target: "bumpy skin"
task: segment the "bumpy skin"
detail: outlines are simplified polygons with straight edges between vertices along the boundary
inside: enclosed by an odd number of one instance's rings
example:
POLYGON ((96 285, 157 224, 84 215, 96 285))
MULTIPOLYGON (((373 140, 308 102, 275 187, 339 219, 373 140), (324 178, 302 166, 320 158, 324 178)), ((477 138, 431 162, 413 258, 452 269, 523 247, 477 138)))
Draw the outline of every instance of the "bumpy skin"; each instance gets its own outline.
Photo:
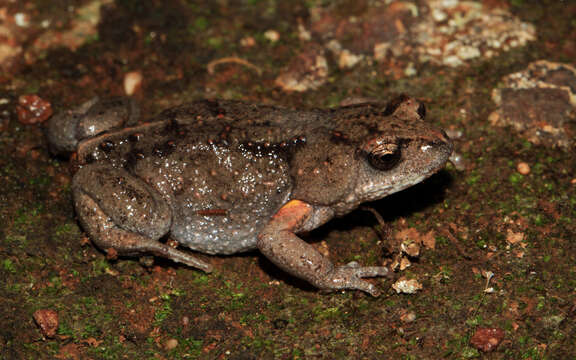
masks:
MULTIPOLYGON (((189 103, 163 112, 145 124, 120 130, 103 131, 101 121, 90 116, 91 108, 100 104, 89 104, 76 111, 70 121, 80 123, 82 128, 101 129, 100 134, 63 136, 66 140, 78 138, 77 161, 79 168, 73 179, 72 187, 76 211, 85 230, 99 247, 123 255, 155 254, 210 272, 210 265, 159 241, 167 235, 190 249, 211 254, 231 254, 257 248, 274 263, 289 273, 306 280, 320 289, 359 289, 376 296, 379 292, 374 286, 361 278, 386 275, 386 267, 361 267, 355 263, 338 267, 295 234, 316 228, 333 217, 346 214, 363 202, 381 198, 419 182, 444 166, 452 150, 452 144, 443 131, 424 122, 424 107, 414 99, 403 97, 390 104, 363 104, 328 110, 297 110, 232 101, 208 100, 189 103)), ((118 127, 119 122, 111 121, 112 127, 118 127)), ((77 124, 65 128, 78 128, 77 124)))

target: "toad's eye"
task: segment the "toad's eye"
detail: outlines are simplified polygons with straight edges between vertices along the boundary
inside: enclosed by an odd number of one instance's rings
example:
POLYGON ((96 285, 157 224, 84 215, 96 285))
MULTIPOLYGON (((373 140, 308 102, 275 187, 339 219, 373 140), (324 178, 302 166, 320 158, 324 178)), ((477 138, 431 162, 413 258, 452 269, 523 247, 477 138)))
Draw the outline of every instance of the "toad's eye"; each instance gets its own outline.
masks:
POLYGON ((400 161, 401 157, 401 150, 402 146, 397 142, 392 142, 388 143, 381 143, 376 145, 371 151, 367 153, 367 159, 372 167, 382 171, 386 171, 391 169, 395 167, 400 161))

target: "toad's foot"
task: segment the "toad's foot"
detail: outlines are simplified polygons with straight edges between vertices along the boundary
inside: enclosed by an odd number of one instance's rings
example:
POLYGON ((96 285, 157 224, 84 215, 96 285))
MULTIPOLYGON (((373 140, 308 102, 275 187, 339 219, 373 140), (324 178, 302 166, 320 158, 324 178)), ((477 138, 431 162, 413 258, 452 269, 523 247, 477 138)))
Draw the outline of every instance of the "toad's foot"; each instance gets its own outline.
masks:
POLYGON ((380 292, 373 284, 361 279, 367 277, 376 277, 388 275, 388 268, 375 266, 373 267, 362 267, 356 262, 351 262, 346 265, 337 267, 331 272, 327 274, 324 280, 326 284, 323 287, 320 283, 320 288, 327 289, 355 289, 367 292, 368 293, 375 297, 380 295, 380 292))

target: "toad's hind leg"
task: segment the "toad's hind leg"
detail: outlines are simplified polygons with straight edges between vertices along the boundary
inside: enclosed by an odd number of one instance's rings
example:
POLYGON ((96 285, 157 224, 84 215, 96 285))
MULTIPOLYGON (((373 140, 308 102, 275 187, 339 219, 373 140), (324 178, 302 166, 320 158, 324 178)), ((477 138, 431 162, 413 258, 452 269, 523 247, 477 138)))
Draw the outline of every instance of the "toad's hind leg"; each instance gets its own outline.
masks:
POLYGON ((172 220, 171 208, 158 192, 143 181, 124 170, 98 164, 85 166, 76 173, 73 179, 72 188, 76 212, 84 229, 97 246, 106 251, 113 249, 121 256, 139 256, 151 254, 169 259, 208 272, 212 270, 212 266, 186 253, 158 241, 163 236, 169 232, 172 220))

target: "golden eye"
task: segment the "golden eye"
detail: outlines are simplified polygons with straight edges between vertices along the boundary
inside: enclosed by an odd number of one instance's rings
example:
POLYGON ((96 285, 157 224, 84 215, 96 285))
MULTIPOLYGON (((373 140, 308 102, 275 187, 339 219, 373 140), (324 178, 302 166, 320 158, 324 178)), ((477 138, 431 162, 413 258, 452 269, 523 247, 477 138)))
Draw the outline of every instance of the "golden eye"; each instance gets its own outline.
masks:
POLYGON ((372 167, 384 171, 389 170, 395 167, 399 162, 401 158, 401 146, 396 142, 392 142, 390 143, 385 143, 379 144, 367 154, 367 159, 372 167))
POLYGON ((379 144, 376 148, 372 150, 372 154, 380 156, 391 155, 398 151, 398 144, 394 142, 395 143, 387 143, 379 144))

